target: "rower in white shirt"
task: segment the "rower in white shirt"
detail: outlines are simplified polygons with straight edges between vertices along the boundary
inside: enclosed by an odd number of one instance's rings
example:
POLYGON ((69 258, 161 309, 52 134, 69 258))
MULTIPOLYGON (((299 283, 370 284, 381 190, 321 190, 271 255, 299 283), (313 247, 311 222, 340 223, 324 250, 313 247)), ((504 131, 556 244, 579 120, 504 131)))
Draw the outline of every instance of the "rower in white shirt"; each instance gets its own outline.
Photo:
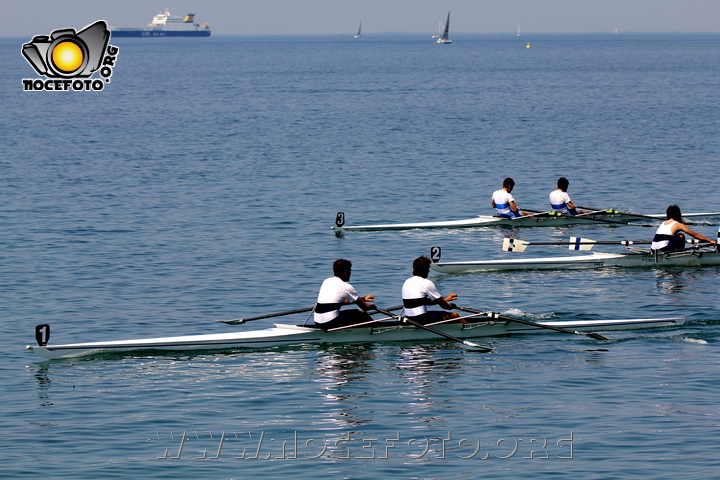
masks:
POLYGON ((551 206, 554 212, 572 216, 577 215, 580 213, 585 213, 582 211, 578 211, 576 207, 572 202, 567 192, 569 185, 569 181, 564 177, 560 177, 557 182, 557 186, 558 188, 550 193, 549 198, 551 206))
POLYGON ((458 295, 453 293, 443 298, 433 282, 427 279, 429 273, 431 261, 428 257, 422 256, 415 259, 413 263, 413 275, 404 282, 402 289, 402 298, 406 316, 411 319, 423 324, 433 323, 447 319, 459 317, 458 313, 454 312, 428 311, 427 306, 436 304, 447 310, 454 309, 458 307, 450 302, 457 299, 458 295))
POLYGON ((492 207, 497 209, 498 216, 505 218, 513 218, 527 215, 527 213, 519 211, 511 192, 513 190, 515 183, 512 178, 509 177, 504 179, 502 189, 495 191, 492 196, 491 203, 492 207))
POLYGON ((334 276, 326 279, 321 286, 314 312, 314 323, 324 329, 357 324, 371 320, 370 315, 366 312, 377 307, 372 303, 375 298, 371 295, 360 297, 353 286, 348 283, 351 275, 352 263, 344 259, 338 259, 333 264, 333 270, 334 276), (341 305, 354 304, 358 305, 362 309, 341 310, 341 305))
MULTIPOLYGON (((683 222, 681 211, 679 206, 675 205, 670 205, 666 212, 667 219, 659 226, 653 238, 651 246, 651 251, 661 251, 665 252, 682 250, 685 248, 686 238, 683 232, 701 241, 717 245, 717 241, 708 238, 689 229, 683 222)), ((718 235, 720 239, 720 230, 718 235)))

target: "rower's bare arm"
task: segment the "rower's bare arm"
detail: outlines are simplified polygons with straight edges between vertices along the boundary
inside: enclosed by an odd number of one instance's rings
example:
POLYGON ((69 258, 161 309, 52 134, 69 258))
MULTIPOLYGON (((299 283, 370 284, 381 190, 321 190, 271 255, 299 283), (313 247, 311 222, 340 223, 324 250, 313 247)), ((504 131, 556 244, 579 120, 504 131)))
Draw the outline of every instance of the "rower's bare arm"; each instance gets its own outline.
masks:
POLYGON ((511 201, 509 204, 511 211, 522 216, 529 215, 527 214, 529 213, 520 211, 516 204, 514 204, 516 203, 511 201))
POLYGON ((717 244, 717 240, 712 240, 700 234, 695 232, 688 228, 685 224, 677 223, 675 224, 678 226, 678 230, 681 230, 695 238, 701 241, 708 242, 708 243, 717 244))
POLYGON ((444 309, 449 310, 455 309, 457 308, 455 304, 449 303, 450 302, 457 299, 458 295, 454 293, 452 293, 446 297, 438 299, 438 305, 444 309))
POLYGON ((521 216, 525 216, 530 215, 530 213, 522 211, 520 211, 516 204, 514 202, 510 202, 510 209, 521 216))

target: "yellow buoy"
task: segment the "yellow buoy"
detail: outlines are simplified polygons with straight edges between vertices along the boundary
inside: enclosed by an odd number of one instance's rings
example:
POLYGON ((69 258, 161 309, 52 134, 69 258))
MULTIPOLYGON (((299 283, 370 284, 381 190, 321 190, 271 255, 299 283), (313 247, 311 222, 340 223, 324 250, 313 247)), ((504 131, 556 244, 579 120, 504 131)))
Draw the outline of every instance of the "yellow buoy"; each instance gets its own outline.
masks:
POLYGON ((530 42, 527 42, 526 48, 531 48, 530 42))

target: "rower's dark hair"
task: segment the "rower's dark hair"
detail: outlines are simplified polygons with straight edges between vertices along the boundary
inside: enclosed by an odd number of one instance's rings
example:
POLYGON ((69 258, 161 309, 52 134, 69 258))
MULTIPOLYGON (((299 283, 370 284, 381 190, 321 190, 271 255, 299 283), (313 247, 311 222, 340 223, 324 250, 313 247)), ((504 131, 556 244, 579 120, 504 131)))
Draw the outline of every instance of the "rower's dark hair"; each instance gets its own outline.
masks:
POLYGON ((422 277, 426 278, 429 272, 430 266, 432 262, 431 259, 426 256, 420 256, 413 261, 413 275, 422 277))
POLYGON ((563 191, 566 191, 569 185, 569 181, 564 177, 560 177, 557 182, 557 187, 563 191))
POLYGON ((343 259, 337 259, 333 264, 333 272, 336 277, 342 274, 346 271, 350 271, 352 267, 352 263, 350 261, 343 259))
POLYGON ((515 183, 513 179, 509 177, 508 177, 504 179, 503 184, 503 188, 512 187, 516 184, 515 183))
POLYGON ((672 219, 678 222, 682 223, 682 216, 681 211, 679 206, 673 204, 668 207, 666 213, 667 219, 672 219))

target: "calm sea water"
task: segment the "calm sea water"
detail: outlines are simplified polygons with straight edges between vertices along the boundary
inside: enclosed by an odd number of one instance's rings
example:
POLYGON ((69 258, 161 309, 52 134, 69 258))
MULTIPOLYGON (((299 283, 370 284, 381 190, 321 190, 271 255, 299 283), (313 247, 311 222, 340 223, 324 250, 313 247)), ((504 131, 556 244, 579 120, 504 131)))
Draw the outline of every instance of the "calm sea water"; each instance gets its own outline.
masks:
MULTIPOLYGON (((538 319, 687 317, 685 327, 608 333, 608 342, 561 335, 487 338, 495 353, 475 354, 443 341, 417 345, 311 346, 220 354, 113 357, 47 362, 25 350, 36 324, 51 323, 53 343, 219 332, 272 325, 272 319, 232 328, 214 321, 308 307, 336 257, 354 262, 352 284, 384 306, 396 305, 413 259, 438 244, 447 260, 502 258, 501 241, 507 235, 538 241, 577 235, 601 240, 650 239, 652 228, 607 225, 518 231, 489 229, 333 234, 330 229, 339 210, 350 224, 456 219, 490 213, 490 195, 507 175, 516 179, 515 198, 521 206, 543 209, 559 175, 569 177, 571 198, 581 205, 661 214, 673 202, 687 211, 720 211, 717 168, 720 151, 720 36, 456 36, 453 45, 439 46, 427 36, 341 37, 214 37, 208 40, 111 40, 121 49, 111 81, 102 92, 22 92, 21 79, 35 76, 19 52, 26 39, 0 39, 0 182, 1 426, 4 475, 15 478, 242 478, 293 474, 297 478, 556 478, 712 478, 719 469, 720 268, 505 273, 432 277, 443 292, 458 292, 460 304, 538 319)), ((521 255, 565 254, 561 247, 537 247, 521 255)), ((696 228, 707 236, 716 236, 718 220, 696 228)))

